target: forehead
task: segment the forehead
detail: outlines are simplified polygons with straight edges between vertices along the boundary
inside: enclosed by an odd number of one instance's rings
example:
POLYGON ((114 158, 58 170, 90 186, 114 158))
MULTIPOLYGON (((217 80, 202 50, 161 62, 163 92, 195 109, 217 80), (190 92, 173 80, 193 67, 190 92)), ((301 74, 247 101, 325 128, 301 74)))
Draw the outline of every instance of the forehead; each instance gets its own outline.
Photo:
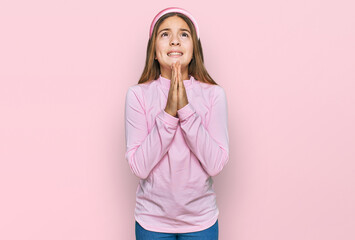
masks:
POLYGON ((187 23, 181 18, 177 16, 173 16, 169 17, 162 22, 158 29, 158 31, 163 28, 170 28, 174 27, 181 28, 185 28, 189 30, 191 30, 190 29, 187 23))

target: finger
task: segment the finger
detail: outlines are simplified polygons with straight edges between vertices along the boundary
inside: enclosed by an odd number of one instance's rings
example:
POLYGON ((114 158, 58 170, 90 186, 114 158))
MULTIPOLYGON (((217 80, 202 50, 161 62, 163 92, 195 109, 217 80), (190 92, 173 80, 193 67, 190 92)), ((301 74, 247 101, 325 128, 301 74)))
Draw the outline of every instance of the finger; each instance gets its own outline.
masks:
POLYGON ((175 67, 173 62, 171 66, 172 70, 172 78, 171 79, 173 80, 175 76, 175 67))
POLYGON ((182 101, 181 103, 183 92, 183 88, 184 86, 182 81, 181 66, 180 62, 179 61, 177 69, 178 75, 179 88, 178 95, 178 106, 179 110, 181 107, 181 105, 182 101))
POLYGON ((182 83, 181 80, 181 73, 180 66, 181 68, 180 62, 179 60, 177 67, 178 76, 179 88, 180 88, 182 83))
MULTIPOLYGON (((174 85, 173 85, 173 81, 172 80, 170 81, 170 88, 169 88, 169 92, 171 92, 172 91, 172 88, 174 85)), ((174 73, 174 70, 173 69, 171 69, 171 76, 173 76, 174 73)), ((171 78, 171 79, 173 79, 171 78)))
POLYGON ((178 67, 178 71, 177 69, 178 73, 179 84, 179 88, 181 84, 181 88, 183 88, 182 76, 181 71, 181 65, 179 61, 178 67))
POLYGON ((174 89, 177 90, 178 88, 178 82, 177 75, 178 73, 176 68, 176 64, 174 62, 174 68, 173 66, 174 70, 174 79, 173 77, 174 81, 174 89))
POLYGON ((171 75, 171 79, 173 79, 174 75, 174 66, 172 63, 171 68, 171 72, 172 70, 171 75))
POLYGON ((181 69, 180 67, 180 77, 181 81, 180 79, 182 86, 182 88, 185 89, 185 84, 184 86, 182 76, 181 69))
POLYGON ((178 73, 177 63, 174 63, 175 73, 175 78, 177 90, 179 88, 178 73))
POLYGON ((176 76, 179 83, 179 88, 180 86, 180 77, 179 66, 179 62, 176 62, 176 71, 177 75, 176 76))
POLYGON ((170 89, 172 92, 174 85, 174 75, 175 75, 173 66, 171 66, 172 73, 171 78, 170 85, 170 89))

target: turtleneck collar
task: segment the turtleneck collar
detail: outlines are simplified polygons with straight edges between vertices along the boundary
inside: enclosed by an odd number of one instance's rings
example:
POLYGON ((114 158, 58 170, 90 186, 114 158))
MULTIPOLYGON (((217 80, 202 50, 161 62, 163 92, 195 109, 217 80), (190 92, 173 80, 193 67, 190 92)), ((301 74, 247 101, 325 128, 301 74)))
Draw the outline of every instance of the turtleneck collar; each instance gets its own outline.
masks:
MULTIPOLYGON (((164 77, 163 78, 161 74, 160 74, 157 80, 160 85, 165 88, 169 89, 170 87, 171 80, 164 77)), ((184 85, 186 89, 191 88, 196 80, 194 78, 192 75, 189 75, 189 79, 187 80, 183 80, 184 85)))

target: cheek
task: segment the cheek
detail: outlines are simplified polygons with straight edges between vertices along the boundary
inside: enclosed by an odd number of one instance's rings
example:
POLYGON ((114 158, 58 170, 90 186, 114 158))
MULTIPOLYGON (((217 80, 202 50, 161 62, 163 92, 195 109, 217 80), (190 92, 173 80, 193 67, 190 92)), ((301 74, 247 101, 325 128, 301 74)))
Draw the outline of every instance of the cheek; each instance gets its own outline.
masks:
POLYGON ((191 45, 191 48, 189 50, 189 56, 192 57, 193 55, 193 49, 191 45))
POLYGON ((193 55, 193 46, 192 41, 190 44, 189 42, 188 48, 191 55, 193 55))
POLYGON ((163 56, 165 51, 163 50, 165 49, 157 46, 156 49, 156 55, 161 56, 163 56))

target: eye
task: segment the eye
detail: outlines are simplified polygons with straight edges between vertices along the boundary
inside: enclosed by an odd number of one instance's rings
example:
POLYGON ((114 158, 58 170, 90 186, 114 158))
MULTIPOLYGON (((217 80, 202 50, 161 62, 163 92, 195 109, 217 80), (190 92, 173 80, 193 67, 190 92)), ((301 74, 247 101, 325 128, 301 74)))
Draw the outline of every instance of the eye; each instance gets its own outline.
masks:
POLYGON ((160 35, 163 36, 164 34, 168 34, 165 32, 164 32, 160 35))
POLYGON ((182 33, 182 35, 186 35, 186 37, 190 36, 186 33, 182 33))

